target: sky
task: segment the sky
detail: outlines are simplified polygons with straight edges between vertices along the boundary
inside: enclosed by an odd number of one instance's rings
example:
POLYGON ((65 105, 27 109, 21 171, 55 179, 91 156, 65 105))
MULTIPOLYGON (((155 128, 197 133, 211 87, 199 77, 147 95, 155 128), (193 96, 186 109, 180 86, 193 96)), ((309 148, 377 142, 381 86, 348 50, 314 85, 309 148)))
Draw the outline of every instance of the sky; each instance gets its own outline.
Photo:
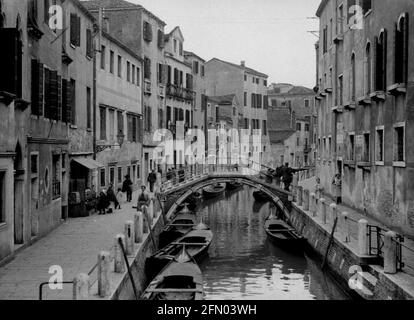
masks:
POLYGON ((306 86, 311 88, 315 86, 316 61, 314 45, 318 38, 307 31, 318 31, 318 19, 308 19, 315 16, 316 11, 321 0, 126 0, 135 3, 140 4, 167 23, 165 31, 169 32, 176 26, 180 26, 185 40, 183 50, 192 51, 207 61, 214 57, 238 64, 244 59, 247 66, 269 75, 269 84, 283 82, 306 86))

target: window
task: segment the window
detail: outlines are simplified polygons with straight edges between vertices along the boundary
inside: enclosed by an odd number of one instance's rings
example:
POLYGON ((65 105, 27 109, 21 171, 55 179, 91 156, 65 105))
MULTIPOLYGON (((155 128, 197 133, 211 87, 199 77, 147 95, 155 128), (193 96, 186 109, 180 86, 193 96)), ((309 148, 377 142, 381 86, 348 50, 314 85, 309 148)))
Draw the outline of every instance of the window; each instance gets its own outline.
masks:
POLYGON ((350 77, 351 85, 351 95, 350 97, 351 101, 355 101, 356 95, 356 67, 355 54, 353 53, 351 57, 351 79, 350 77))
POLYGON ((309 124, 305 124, 305 132, 309 132, 310 126, 309 124))
POLYGON ((173 46, 175 54, 177 51, 177 41, 175 38, 173 41, 173 46))
POLYGON ((140 178, 140 165, 137 165, 137 177, 136 177, 138 181, 140 178))
POLYGON ((267 86, 267 80, 263 80, 263 84, 266 88, 267 86))
POLYGON ((395 27, 395 35, 394 62, 395 66, 394 71, 394 83, 407 83, 408 62, 409 34, 409 30, 408 13, 403 14, 395 27))
POLYGON ((296 123, 296 131, 301 131, 301 123, 296 123))
POLYGON ((4 171, 0 171, 0 223, 5 223, 6 221, 6 172, 4 171))
POLYGON ((132 84, 135 84, 135 72, 136 68, 135 70, 135 65, 133 64, 131 64, 131 80, 132 84))
POLYGON ((371 81, 372 67, 371 48, 371 44, 369 43, 368 42, 366 47, 365 68, 365 95, 369 96, 368 95, 372 92, 371 87, 372 79, 371 81))
POLYGON ((259 84, 259 78, 256 78, 256 84, 259 84))
POLYGON ((136 181, 136 165, 132 165, 132 179, 135 184, 136 181))
POLYGON ((256 98, 254 93, 252 93, 251 96, 251 108, 256 108, 256 98))
POLYGON ((163 79, 163 64, 159 63, 156 65, 158 66, 157 71, 157 79, 159 84, 162 84, 164 82, 163 79))
POLYGON ((330 137, 328 137, 328 159, 332 158, 331 157, 332 140, 332 138, 330 137))
POLYGON ((115 126, 114 128, 115 120, 115 111, 112 109, 110 109, 108 110, 109 114, 109 140, 112 144, 115 140, 115 126))
POLYGON ((275 107, 277 107, 277 100, 275 99, 271 99, 271 105, 275 107))
POLYGON ((267 120, 263 120, 263 126, 262 124, 263 134, 265 136, 267 136, 267 120))
POLYGON ((122 177, 123 179, 122 174, 122 167, 117 167, 117 172, 118 170, 117 175, 117 181, 118 183, 122 183, 122 177))
POLYGON ((140 86, 140 81, 141 77, 140 73, 140 69, 138 66, 136 69, 137 84, 137 86, 140 86))
POLYGON ((404 123, 400 123, 395 125, 394 126, 394 165, 398 166, 399 165, 404 165, 405 159, 405 125, 404 123))
POLYGON ((362 161, 365 162, 370 162, 370 134, 368 133, 364 133, 363 137, 364 139, 363 150, 362 161))
POLYGON ((86 106, 87 115, 86 119, 87 123, 87 128, 92 128, 91 118, 92 120, 91 113, 91 88, 87 87, 86 90, 86 99, 87 97, 86 106))
POLYGON ((164 32, 162 30, 158 30, 157 39, 157 44, 160 49, 164 48, 165 44, 164 37, 164 32))
POLYGON ((200 73, 199 72, 199 63, 198 61, 194 61, 193 64, 193 72, 196 74, 200 73))
POLYGON ((300 144, 300 139, 301 138, 297 137, 296 145, 299 146, 300 144))
POLYGON ((114 51, 111 50, 110 53, 110 73, 112 73, 113 75, 114 71, 114 51))
POLYGON ((327 39, 328 37, 327 30, 328 32, 327 27, 326 25, 323 30, 323 48, 322 46, 323 53, 324 55, 327 51, 327 39))
POLYGON ((385 91, 386 87, 386 81, 387 75, 386 77, 387 59, 387 32, 384 28, 380 34, 380 36, 375 38, 376 48, 376 62, 375 71, 376 75, 375 80, 376 78, 376 84, 375 89, 378 91, 385 91))
POLYGON ((179 55, 182 56, 183 54, 183 43, 181 42, 179 42, 179 55))
POLYGON ((118 77, 122 78, 122 58, 119 54, 118 57, 118 77))
POLYGON ((246 108, 247 104, 247 92, 244 92, 244 105, 246 108))
POLYGON ((133 115, 128 115, 127 117, 127 121, 128 129, 127 127, 128 135, 128 141, 133 142, 137 142, 138 140, 138 117, 133 115))
POLYGON ((355 159, 355 135, 354 133, 350 133, 349 135, 348 156, 348 160, 354 161, 355 159))
POLYGON ((107 138, 106 133, 106 108, 102 107, 100 107, 100 140, 104 140, 104 142, 107 138))
POLYGON ((76 125, 76 81, 73 79, 70 80, 71 84, 70 86, 71 90, 71 100, 70 98, 71 104, 71 112, 70 110, 71 118, 71 123, 72 125, 76 125))
POLYGON ((81 32, 80 34, 81 28, 81 18, 72 12, 70 15, 70 44, 74 47, 80 47, 81 39, 81 32))
POLYGON ((244 81, 247 81, 247 75, 244 75, 244 81))
POLYGON ((114 186, 115 184, 115 167, 110 167, 109 170, 109 182, 113 184, 114 186))
POLYGON ((152 28, 151 24, 146 21, 144 21, 143 26, 143 37, 145 41, 150 42, 152 41, 152 28))
POLYGON ((145 57, 144 60, 144 78, 150 80, 151 78, 151 60, 147 57, 145 57))
POLYGON ((203 65, 201 65, 201 77, 204 77, 205 75, 205 66, 203 65))
POLYGON ((342 75, 338 77, 338 91, 339 105, 342 106, 343 104, 343 77, 342 75))
POLYGON ((249 119, 245 118, 244 120, 245 124, 244 127, 245 129, 249 129, 249 119))
POLYGON ((131 62, 127 61, 127 74, 126 79, 127 77, 127 82, 130 82, 131 80, 131 76, 130 63, 131 62))
POLYGON ((255 79, 256 78, 252 77, 252 83, 255 83, 255 79))
POLYGON ((305 107, 308 108, 309 108, 310 104, 310 100, 309 99, 305 99, 304 102, 305 107))
POLYGON ((263 105, 264 109, 268 109, 268 96, 266 95, 264 96, 263 97, 263 105))
POLYGON ((106 48, 103 44, 101 47, 101 69, 104 70, 105 70, 106 58, 106 48))
POLYGON ((124 134, 124 117, 122 111, 117 111, 117 120, 118 134, 124 134))
POLYGON ((60 159, 60 155, 53 155, 52 158, 52 198, 55 199, 59 198, 61 195, 61 190, 60 186, 61 182, 61 176, 60 159))
POLYGON ((91 29, 87 29, 86 32, 86 55, 88 58, 92 58, 94 53, 92 34, 92 30, 91 29))
POLYGON ((101 187, 105 187, 106 185, 106 172, 105 168, 101 168, 100 171, 100 185, 101 187))
POLYGON ((375 150, 376 152, 375 156, 376 164, 384 164, 384 127, 382 126, 380 126, 376 128, 376 146, 375 150))

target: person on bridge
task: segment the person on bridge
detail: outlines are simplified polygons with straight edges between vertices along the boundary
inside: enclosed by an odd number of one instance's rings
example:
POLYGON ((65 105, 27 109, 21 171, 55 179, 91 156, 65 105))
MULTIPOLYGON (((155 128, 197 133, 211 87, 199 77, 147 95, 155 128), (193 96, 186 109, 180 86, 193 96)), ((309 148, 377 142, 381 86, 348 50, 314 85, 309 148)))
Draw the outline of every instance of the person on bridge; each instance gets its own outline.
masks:
POLYGON ((155 170, 153 170, 149 173, 147 181, 149 182, 150 190, 151 194, 154 190, 154 185, 157 180, 157 176, 155 172, 155 170))
POLYGON ((306 170, 307 169, 294 169, 290 167, 288 163, 285 163, 285 165, 282 169, 282 180, 284 184, 284 190, 289 191, 290 191, 290 186, 293 180, 293 175, 294 173, 306 170))
POLYGON ((146 186, 144 185, 142 185, 140 194, 138 196, 137 210, 140 211, 142 211, 142 207, 144 206, 148 207, 150 203, 150 198, 147 192, 146 191, 146 186))

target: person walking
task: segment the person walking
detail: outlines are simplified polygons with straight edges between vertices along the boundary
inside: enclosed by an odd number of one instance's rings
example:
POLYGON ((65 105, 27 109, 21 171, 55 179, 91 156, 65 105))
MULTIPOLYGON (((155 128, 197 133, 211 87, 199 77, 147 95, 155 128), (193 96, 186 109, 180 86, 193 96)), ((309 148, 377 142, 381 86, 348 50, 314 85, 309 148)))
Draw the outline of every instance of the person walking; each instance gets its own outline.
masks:
POLYGON ((150 191, 151 193, 154 192, 154 185, 157 180, 157 176, 155 172, 155 170, 153 170, 149 173, 148 177, 147 181, 148 181, 150 187, 150 191))
POLYGON ((132 186, 133 184, 131 180, 129 175, 126 175, 123 184, 122 188, 122 192, 126 193, 127 198, 127 202, 131 202, 132 200, 132 186))
POLYGON ((118 201, 114 190, 113 183, 110 183, 109 186, 107 193, 108 199, 109 202, 113 202, 114 203, 114 207, 116 210, 119 205, 119 203, 118 201))
POLYGON ((147 206, 148 207, 150 203, 150 199, 148 194, 146 191, 146 186, 144 185, 141 186, 141 191, 139 195, 138 196, 137 209, 138 211, 142 211, 142 207, 145 206, 147 206))
MULTIPOLYGON (((116 196, 118 203, 118 209, 121 209, 121 203, 123 202, 124 196, 124 195, 121 188, 118 188, 118 190, 116 196)), ((117 209, 116 206, 115 209, 117 209)))
POLYGON ((306 170, 307 169, 294 169, 290 167, 288 163, 285 163, 285 165, 282 169, 282 181, 284 185, 284 190, 289 191, 290 191, 290 186, 293 180, 293 175, 294 173, 306 170))
POLYGON ((98 200, 97 207, 99 214, 99 215, 106 214, 106 209, 109 207, 110 203, 108 200, 107 193, 106 195, 105 190, 102 190, 99 195, 98 200))
POLYGON ((341 187, 342 185, 341 176, 338 172, 334 177, 332 181, 333 189, 333 193, 336 200, 336 203, 339 204, 342 202, 341 195, 341 187))

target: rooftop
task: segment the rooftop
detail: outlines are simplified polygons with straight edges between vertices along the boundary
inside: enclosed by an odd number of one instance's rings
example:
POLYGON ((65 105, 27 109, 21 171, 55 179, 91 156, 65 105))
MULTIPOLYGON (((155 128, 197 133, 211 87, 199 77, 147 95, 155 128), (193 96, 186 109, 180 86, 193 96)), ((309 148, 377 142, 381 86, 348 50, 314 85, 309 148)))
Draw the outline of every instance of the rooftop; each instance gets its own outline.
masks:
POLYGON ((268 78, 268 75, 265 74, 250 68, 245 66, 236 64, 222 60, 221 60, 217 58, 214 58, 207 62, 207 63, 214 60, 236 67, 249 73, 260 77, 268 78))
POLYGON ((229 95, 215 96, 210 96, 209 95, 208 100, 213 101, 219 104, 224 105, 232 105, 235 97, 237 95, 233 94, 227 94, 229 95))
POLYGON ((196 54, 190 51, 185 51, 184 49, 184 56, 193 56, 204 62, 205 62, 205 60, 196 54))
POLYGON ((271 129, 268 130, 270 142, 273 143, 282 143, 287 139, 292 136, 295 132, 296 131, 291 129, 281 130, 269 130, 271 129))

